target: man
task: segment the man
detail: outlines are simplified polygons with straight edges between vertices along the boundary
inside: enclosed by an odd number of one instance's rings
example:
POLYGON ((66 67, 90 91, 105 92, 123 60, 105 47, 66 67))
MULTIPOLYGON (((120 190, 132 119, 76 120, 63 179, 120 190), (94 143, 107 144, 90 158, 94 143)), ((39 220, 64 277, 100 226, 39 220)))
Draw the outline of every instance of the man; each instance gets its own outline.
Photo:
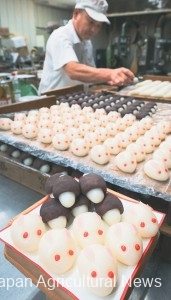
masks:
POLYGON ((105 82, 111 85, 123 85, 132 83, 134 75, 129 69, 123 68, 114 69, 104 68, 96 68, 93 57, 93 50, 91 40, 99 31, 103 23, 110 23, 105 14, 106 14, 108 7, 106 0, 77 0, 74 10, 72 19, 65 25, 53 31, 47 42, 46 53, 42 76, 39 88, 39 93, 45 92, 52 89, 84 83, 86 84, 91 83, 100 83, 105 82))

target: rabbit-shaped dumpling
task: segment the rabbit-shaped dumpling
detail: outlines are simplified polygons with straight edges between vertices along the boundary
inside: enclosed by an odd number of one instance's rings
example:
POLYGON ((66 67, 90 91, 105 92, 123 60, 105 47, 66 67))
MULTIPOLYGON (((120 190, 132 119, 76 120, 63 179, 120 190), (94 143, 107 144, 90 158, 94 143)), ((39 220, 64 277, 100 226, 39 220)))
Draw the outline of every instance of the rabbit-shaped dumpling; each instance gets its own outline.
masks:
POLYGON ((21 215, 16 219, 13 222, 11 226, 10 231, 11 237, 14 243, 20 250, 28 252, 32 252, 37 250, 39 245, 40 240, 45 232, 46 231, 45 226, 45 225, 42 220, 42 218, 38 215, 27 214, 25 215, 21 215))
POLYGON ((40 259, 44 266, 48 268, 48 269, 56 274, 61 274, 66 272, 71 269, 75 261, 76 257, 76 251, 74 241, 69 230, 65 228, 62 228, 58 229, 52 229, 47 231, 42 238, 39 245, 39 255, 40 259))
POLYGON ((99 215, 95 212, 84 212, 86 213, 82 213, 75 217, 74 221, 73 222, 73 230, 76 241, 81 248, 85 248, 84 247, 95 243, 98 244, 104 244, 106 231, 106 226, 105 224, 99 215))
POLYGON ((150 238, 156 235, 159 229, 158 221, 152 209, 149 205, 143 204, 145 203, 140 202, 133 206, 128 207, 124 212, 122 216, 122 221, 126 222, 131 223, 136 226, 137 229, 139 234, 142 238, 150 238))
POLYGON ((108 248, 109 248, 113 255, 117 260, 126 265, 136 265, 139 261, 142 255, 143 251, 143 245, 141 237, 139 236, 137 231, 135 227, 131 224, 124 222, 119 222, 121 223, 112 224, 114 225, 110 226, 107 232, 106 240, 106 244, 108 248))
POLYGON ((84 278, 86 286, 89 288, 92 293, 100 297, 104 297, 110 294, 116 286, 118 274, 118 269, 116 260, 113 257, 110 252, 104 245, 94 244, 83 248, 78 257, 77 264, 80 275, 84 278))

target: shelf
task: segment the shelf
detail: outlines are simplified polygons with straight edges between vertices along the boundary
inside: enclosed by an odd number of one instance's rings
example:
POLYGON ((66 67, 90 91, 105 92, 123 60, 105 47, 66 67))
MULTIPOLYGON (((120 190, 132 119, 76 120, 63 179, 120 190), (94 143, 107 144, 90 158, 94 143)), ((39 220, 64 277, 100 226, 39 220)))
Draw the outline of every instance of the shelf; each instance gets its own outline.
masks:
POLYGON ((171 13, 171 9, 160 9, 154 10, 146 9, 148 10, 141 11, 125 12, 121 12, 111 13, 107 14, 107 16, 108 18, 117 17, 131 16, 138 15, 145 15, 156 14, 171 13))
POLYGON ((28 167, 18 162, 13 159, 8 157, 4 154, 0 154, 0 174, 9 178, 16 182, 21 184, 35 191, 44 195, 46 195, 45 188, 44 190, 45 183, 47 179, 49 176, 46 174, 42 173, 39 171, 30 167, 28 167))

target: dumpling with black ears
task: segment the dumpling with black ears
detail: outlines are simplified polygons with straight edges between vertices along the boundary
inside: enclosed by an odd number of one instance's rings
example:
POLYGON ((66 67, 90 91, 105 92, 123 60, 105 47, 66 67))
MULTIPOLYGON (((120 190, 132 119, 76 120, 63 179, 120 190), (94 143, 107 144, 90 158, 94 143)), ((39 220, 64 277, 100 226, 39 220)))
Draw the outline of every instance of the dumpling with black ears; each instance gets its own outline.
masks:
POLYGON ((80 187, 82 194, 86 196, 91 202, 96 203, 100 203, 104 198, 106 194, 107 189, 105 179, 104 181, 103 177, 97 174, 91 173, 89 173, 82 176, 79 181, 80 187))
POLYGON ((44 223, 48 225, 51 229, 61 228, 65 228, 66 227, 70 217, 70 213, 69 209, 68 209, 63 206, 54 198, 50 198, 49 200, 43 203, 40 209, 40 216, 41 216, 44 223))
POLYGON ((52 191, 53 196, 57 199, 59 200, 59 201, 64 207, 69 208, 73 206, 75 204, 77 196, 80 194, 80 186, 77 180, 76 180, 72 177, 68 175, 63 175, 63 174, 56 178, 55 184, 53 184, 52 191))
POLYGON ((55 185, 57 180, 58 180, 58 176, 59 177, 63 174, 59 173, 56 173, 47 178, 46 182, 45 183, 45 189, 46 193, 50 195, 51 194, 52 194, 53 189, 53 185, 55 185))
POLYGON ((102 202, 95 204, 95 210, 109 226, 121 221, 121 217, 124 211, 124 208, 122 203, 120 199, 114 195, 108 193, 102 202))
POLYGON ((89 211, 91 206, 91 201, 84 195, 80 194, 77 198, 77 200, 73 207, 72 208, 71 212, 74 217, 78 216, 79 214, 84 213, 89 211))

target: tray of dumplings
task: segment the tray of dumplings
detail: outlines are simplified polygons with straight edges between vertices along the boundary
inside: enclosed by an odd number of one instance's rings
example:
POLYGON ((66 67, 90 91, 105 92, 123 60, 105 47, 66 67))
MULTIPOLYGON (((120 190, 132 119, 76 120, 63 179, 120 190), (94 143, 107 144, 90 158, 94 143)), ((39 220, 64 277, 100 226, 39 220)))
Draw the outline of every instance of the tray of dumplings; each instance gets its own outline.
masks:
POLYGON ((147 79, 142 81, 138 82, 133 85, 128 86, 124 88, 118 92, 116 93, 118 94, 126 96, 131 96, 148 101, 156 101, 167 102, 171 102, 171 82, 166 80, 155 80, 147 79))
POLYGON ((14 219, 12 223, 0 232, 0 237, 1 241, 10 246, 13 250, 27 258, 29 264, 33 264, 39 271, 35 273, 41 276, 41 282, 43 274, 48 274, 49 278, 52 278, 54 286, 62 289, 73 299, 88 300, 98 300, 103 298, 107 300, 123 299, 127 293, 129 288, 133 283, 140 268, 144 265, 151 247, 155 247, 155 238, 157 237, 159 229, 164 219, 165 214, 153 210, 150 206, 118 194, 113 191, 106 188, 106 183, 102 177, 94 173, 89 173, 83 176, 78 180, 68 175, 63 175, 56 173, 47 179, 45 186, 48 195, 38 204, 28 210, 26 214, 21 214, 14 219), (135 216, 133 220, 132 215, 135 216))
POLYGON ((137 101, 133 98, 127 98, 100 93, 95 95, 78 94, 60 96, 57 101, 58 103, 49 107, 44 107, 26 112, 15 113, 13 119, 9 117, 4 117, 0 118, 0 141, 24 151, 34 159, 34 157, 65 167, 70 167, 83 173, 94 172, 103 176, 106 181, 132 191, 148 195, 156 196, 171 202, 170 196, 171 192, 170 177, 171 160, 170 153, 170 135, 171 127, 170 122, 171 108, 170 104, 162 103, 149 105, 143 101, 137 101))

